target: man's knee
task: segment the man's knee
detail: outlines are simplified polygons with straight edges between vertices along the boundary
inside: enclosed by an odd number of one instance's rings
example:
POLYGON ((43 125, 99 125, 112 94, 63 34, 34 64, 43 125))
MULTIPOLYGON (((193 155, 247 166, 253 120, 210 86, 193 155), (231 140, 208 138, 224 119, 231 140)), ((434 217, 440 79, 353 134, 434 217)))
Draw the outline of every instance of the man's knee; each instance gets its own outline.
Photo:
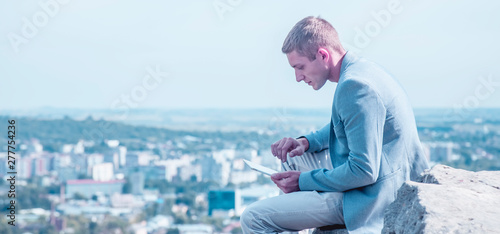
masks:
POLYGON ((249 209, 250 207, 249 205, 243 212, 240 217, 240 221, 242 225, 249 226, 253 221, 255 217, 254 218, 253 212, 249 209))
POLYGON ((255 223, 257 222, 256 218, 257 212, 254 204, 249 205, 243 212, 240 218, 240 222, 243 230, 245 233, 256 231, 252 229, 256 228, 255 227, 255 223))
POLYGON ((258 201, 253 203, 246 208, 240 217, 240 221, 242 229, 244 233, 268 233, 274 230, 273 226, 268 217, 265 213, 269 211, 269 207, 266 207, 266 203, 262 201, 258 201))

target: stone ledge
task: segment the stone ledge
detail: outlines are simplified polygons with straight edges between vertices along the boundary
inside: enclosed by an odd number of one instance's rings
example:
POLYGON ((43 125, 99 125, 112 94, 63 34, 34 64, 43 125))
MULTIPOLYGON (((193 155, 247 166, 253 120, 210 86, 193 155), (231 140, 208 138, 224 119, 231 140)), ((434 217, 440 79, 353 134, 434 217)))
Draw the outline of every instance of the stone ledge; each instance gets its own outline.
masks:
POLYGON ((391 204, 386 211, 385 216, 383 233, 500 233, 500 177, 500 171, 489 171, 473 172, 457 169, 442 165, 437 165, 427 171, 415 182, 408 181, 400 188, 396 201, 391 204))

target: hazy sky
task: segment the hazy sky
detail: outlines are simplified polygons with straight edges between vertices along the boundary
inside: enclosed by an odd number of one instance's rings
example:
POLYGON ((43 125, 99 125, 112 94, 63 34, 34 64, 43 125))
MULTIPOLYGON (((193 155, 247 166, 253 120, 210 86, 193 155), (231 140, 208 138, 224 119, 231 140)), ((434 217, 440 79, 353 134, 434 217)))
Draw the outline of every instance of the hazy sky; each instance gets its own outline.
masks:
POLYGON ((296 83, 294 74, 281 50, 282 43, 288 32, 297 21, 309 15, 320 16, 328 20, 336 28, 345 47, 382 65, 399 79, 407 91, 414 107, 452 107, 458 105, 485 107, 500 107, 500 1, 408 1, 284 1, 236 0, 160 1, 72 0, 11 1, 1 0, 0 5, 0 76, 1 82, 0 109, 28 109, 44 107, 83 108, 175 108, 298 107, 331 108, 335 84, 329 82, 318 92, 303 83, 296 83))

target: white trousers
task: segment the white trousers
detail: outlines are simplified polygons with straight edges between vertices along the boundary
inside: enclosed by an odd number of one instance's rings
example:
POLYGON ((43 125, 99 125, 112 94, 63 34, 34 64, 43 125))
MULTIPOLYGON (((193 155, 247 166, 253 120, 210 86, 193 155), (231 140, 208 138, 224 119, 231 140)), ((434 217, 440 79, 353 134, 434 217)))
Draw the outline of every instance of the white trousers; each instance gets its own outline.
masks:
MULTIPOLYGON (((344 193, 330 192, 304 191, 299 191, 258 201, 253 203, 245 209, 241 217, 241 225, 244 233, 265 233, 294 232, 306 229, 330 225, 340 224, 344 224, 342 202, 344 193)), ((322 168, 332 169, 332 165, 328 153, 328 148, 318 153, 304 153, 304 155, 291 158, 288 158, 288 164, 293 168, 300 171, 308 171, 313 169, 322 168)), ((284 168, 289 166, 287 164, 284 168)))

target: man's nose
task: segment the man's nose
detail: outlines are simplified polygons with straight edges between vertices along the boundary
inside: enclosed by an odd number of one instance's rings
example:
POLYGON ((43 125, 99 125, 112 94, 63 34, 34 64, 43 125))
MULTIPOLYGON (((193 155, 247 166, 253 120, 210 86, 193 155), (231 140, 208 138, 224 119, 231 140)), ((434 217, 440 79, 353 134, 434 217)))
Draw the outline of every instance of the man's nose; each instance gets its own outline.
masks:
POLYGON ((304 76, 303 75, 296 72, 295 76, 296 74, 296 81, 299 82, 303 80, 304 78, 304 76))

